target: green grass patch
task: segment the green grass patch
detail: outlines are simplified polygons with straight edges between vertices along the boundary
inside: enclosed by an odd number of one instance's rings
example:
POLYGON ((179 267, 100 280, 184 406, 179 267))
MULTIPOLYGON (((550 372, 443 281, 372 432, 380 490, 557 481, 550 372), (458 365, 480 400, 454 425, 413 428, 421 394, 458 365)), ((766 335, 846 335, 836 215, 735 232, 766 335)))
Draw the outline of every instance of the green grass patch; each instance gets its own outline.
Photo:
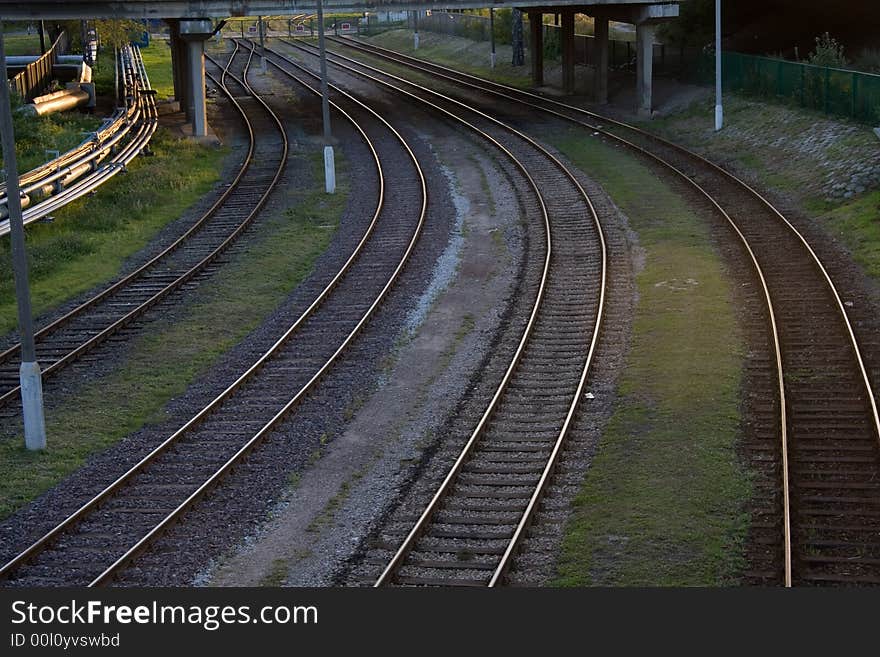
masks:
POLYGON ((269 570, 259 582, 259 586, 264 587, 279 587, 284 583, 287 578, 290 565, 286 559, 280 558, 272 561, 269 570))
POLYGON ((553 142, 576 164, 598 179, 627 214, 646 254, 645 267, 636 277, 639 300, 634 320, 631 348, 619 383, 617 404, 575 502, 574 514, 567 528, 555 584, 561 586, 606 585, 721 585, 735 582, 743 564, 743 545, 747 529, 745 505, 750 495, 749 480, 736 455, 743 346, 735 319, 730 284, 711 245, 708 228, 679 195, 628 154, 573 129, 568 136, 553 142))
MULTIPOLYGON (((38 33, 33 34, 4 34, 4 46, 6 55, 11 56, 40 55, 40 41, 38 33)), ((47 46, 51 45, 46 36, 47 46)))
MULTIPOLYGON (((289 192, 293 208, 263 223, 258 237, 200 288, 198 300, 151 326, 150 333, 134 340, 124 362, 113 372, 47 412, 48 449, 37 453, 25 450, 21 434, 0 439, 0 518, 6 517, 80 467, 89 455, 108 447, 146 424, 165 419, 164 406, 169 400, 182 394, 194 379, 209 369, 220 357, 257 326, 311 271, 315 258, 328 246, 348 197, 344 159, 337 159, 340 185, 332 197, 306 186, 289 192)), ((323 160, 316 154, 314 180, 321 181, 318 172, 323 160)))
MULTIPOLYGON (((17 163, 19 176, 55 158, 55 154, 45 152, 51 149, 62 153, 73 148, 86 139, 86 133, 96 130, 102 121, 97 117, 73 111, 56 113, 44 116, 35 116, 17 111, 23 103, 17 96, 12 100, 13 118, 13 125, 15 136, 17 163)), ((3 157, 0 153, 0 167, 3 167, 3 157)))
MULTIPOLYGON (((800 151, 804 134, 823 134, 830 119, 812 111, 762 103, 741 94, 728 94, 725 103, 725 129, 718 133, 713 130, 711 100, 698 101, 682 112, 643 123, 646 127, 721 162, 728 162, 731 158, 760 181, 760 186, 785 193, 786 197, 794 200, 807 215, 827 225, 828 229, 845 243, 868 276, 880 280, 880 191, 869 190, 851 199, 828 196, 829 168, 871 159, 877 148, 877 138, 868 127, 844 122, 838 138, 829 141, 820 154, 800 151)), ((839 182, 846 182, 847 176, 838 177, 839 182)))
POLYGON ((850 248, 856 260, 870 276, 880 280, 880 191, 874 191, 838 206, 823 216, 831 228, 850 248))
MULTIPOLYGON (((151 86, 157 93, 157 98, 161 100, 174 96, 171 62, 171 52, 167 41, 154 39, 147 48, 141 48, 141 53, 151 86)), ((98 95, 114 97, 115 93, 115 83, 116 72, 112 49, 102 49, 99 54, 97 64, 93 69, 93 79, 98 95)))
MULTIPOLYGON (((413 31, 408 29, 398 29, 389 31, 370 37, 364 37, 365 42, 439 64, 449 66, 465 72, 512 86, 526 88, 531 85, 529 70, 527 66, 514 67, 510 63, 510 46, 499 46, 496 49, 497 58, 494 70, 489 65, 490 43, 475 42, 468 39, 424 31, 420 31, 420 44, 418 50, 414 49, 413 31)), ((344 49, 345 54, 352 56, 353 49, 344 49)))
MULTIPOLYGON (((150 143, 155 156, 136 158, 129 166, 129 173, 118 174, 101 188, 95 196, 82 198, 56 212, 52 223, 31 224, 27 231, 31 289, 34 311, 38 315, 82 292, 110 279, 117 274, 125 258, 144 247, 162 227, 179 216, 200 197, 209 191, 218 179, 223 158, 227 150, 201 146, 193 142, 176 139, 160 129, 150 143)), ((0 332, 6 333, 18 325, 11 265, 10 240, 5 238, 0 241, 0 332)))
POLYGON ((171 64, 171 51, 167 41, 153 39, 148 47, 140 49, 152 88, 156 90, 158 99, 166 99, 174 96, 173 79, 171 64))
POLYGON ((95 89, 98 96, 108 96, 114 99, 116 92, 116 66, 114 60, 114 53, 112 48, 103 48, 99 50, 96 63, 92 68, 92 80, 95 85, 95 89))

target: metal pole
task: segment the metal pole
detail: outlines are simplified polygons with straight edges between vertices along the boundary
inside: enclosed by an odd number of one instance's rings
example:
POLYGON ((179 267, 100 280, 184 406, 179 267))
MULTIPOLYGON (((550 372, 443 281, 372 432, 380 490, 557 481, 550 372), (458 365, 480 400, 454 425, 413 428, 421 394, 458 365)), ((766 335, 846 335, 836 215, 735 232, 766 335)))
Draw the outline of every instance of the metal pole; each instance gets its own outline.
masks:
POLYGON ((119 52, 118 48, 114 48, 114 64, 115 86, 115 97, 116 105, 118 108, 119 98, 120 97, 119 90, 119 52))
POLYGON ((261 53, 261 69, 264 74, 267 69, 265 57, 264 42, 265 28, 262 15, 259 18, 259 34, 261 53))
POLYGON ((44 22, 45 21, 41 20, 38 23, 38 27, 40 40, 41 54, 45 54, 46 52, 45 27, 44 22))
POLYGON ((419 46, 418 16, 418 10, 413 11, 414 33, 414 50, 418 50, 419 46))
POLYGON ((333 148, 331 143, 332 137, 329 107, 328 82, 324 27, 323 0, 317 0, 318 35, 320 59, 322 110, 324 149, 325 189, 327 193, 335 193, 335 166, 333 148))
POLYGON ((245 35, 245 28, 244 19, 240 20, 240 24, 241 38, 244 39, 245 35))
POLYGON ((489 17, 490 35, 491 49, 490 62, 491 68, 495 69, 496 61, 495 32, 494 21, 494 8, 490 8, 489 11, 490 12, 489 17))
POLYGON ((2 22, 0 22, 0 137, 6 174, 6 190, 18 315, 21 337, 21 356, 20 377, 26 448, 30 450, 41 450, 46 448, 46 435, 40 367, 36 361, 33 323, 29 289, 28 273, 14 134, 2 22))
POLYGON ((720 131, 723 126, 722 85, 722 55, 721 32, 721 0, 716 0, 715 15, 716 38, 715 57, 716 96, 715 115, 715 131, 720 131))

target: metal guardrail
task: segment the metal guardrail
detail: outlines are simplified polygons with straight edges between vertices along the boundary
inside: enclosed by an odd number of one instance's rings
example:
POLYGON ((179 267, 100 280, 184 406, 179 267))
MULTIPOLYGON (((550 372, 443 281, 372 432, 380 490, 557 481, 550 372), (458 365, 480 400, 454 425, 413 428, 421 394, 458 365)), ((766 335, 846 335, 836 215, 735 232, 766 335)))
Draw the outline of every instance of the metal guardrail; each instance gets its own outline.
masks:
POLYGON ((9 81, 10 87, 18 93, 24 100, 29 101, 47 89, 53 78, 53 68, 57 62, 58 56, 64 54, 68 45, 68 37, 66 32, 62 32, 49 49, 39 58, 29 64, 9 81))
MULTIPOLYGON (((125 98, 125 106, 117 110, 91 138, 57 158, 20 177, 24 223, 28 224, 40 219, 70 202, 96 189, 119 172, 146 147, 157 126, 157 115, 154 92, 151 87, 139 50, 136 46, 127 46, 120 51, 121 64, 120 70, 125 98), (31 206, 31 195, 44 199, 31 206)), ((0 213, 6 208, 5 184, 0 190, 0 213)), ((0 236, 9 233, 8 219, 0 220, 0 236)))

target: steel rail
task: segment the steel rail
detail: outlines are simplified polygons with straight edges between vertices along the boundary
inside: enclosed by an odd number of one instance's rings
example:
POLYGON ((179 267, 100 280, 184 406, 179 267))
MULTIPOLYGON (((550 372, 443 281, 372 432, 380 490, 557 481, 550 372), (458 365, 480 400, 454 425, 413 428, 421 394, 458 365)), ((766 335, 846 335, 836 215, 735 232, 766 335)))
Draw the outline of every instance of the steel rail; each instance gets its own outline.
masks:
MULTIPOLYGON (((144 457, 136 464, 51 530, 6 564, 0 570, 0 579, 5 579, 12 572, 48 547, 62 533, 72 527, 89 513, 97 508, 103 500, 108 497, 169 447, 184 430, 194 426, 201 417, 201 413, 177 432, 144 457)), ((268 106, 263 104, 265 108, 276 120, 281 132, 284 157, 282 158, 269 189, 260 197, 263 203, 268 196, 269 192, 280 177, 286 163, 287 143, 286 135, 280 122, 268 106)), ((240 113, 252 137, 253 135, 251 124, 244 110, 227 89, 223 87, 225 93, 240 113)), ((248 155, 235 180, 239 180, 252 159, 254 146, 251 138, 248 155)), ((208 408, 214 408, 225 397, 221 395, 210 404, 208 408)), ((234 51, 226 67, 230 65, 235 55, 234 51)), ((215 78, 208 72, 209 77, 219 85, 215 78)), ((240 379, 232 386, 237 387, 240 379)), ((224 69, 214 62, 222 71, 224 69)))
MULTIPOLYGON (((230 95, 230 100, 244 119, 249 138, 247 154, 234 179, 205 213, 171 244, 147 262, 64 315, 38 330, 34 336, 38 341, 65 325, 112 294, 122 289, 182 246, 210 220, 236 190, 253 161, 255 149, 255 138, 252 127, 239 103, 230 95)), ((191 279, 234 242, 252 222, 262 207, 281 173, 279 168, 273 181, 241 224, 216 248, 186 272, 153 295, 143 303, 43 369, 43 377, 48 376, 62 368, 145 312, 159 301, 191 279)), ((8 361, 20 351, 20 344, 16 344, 0 353, 0 364, 8 361)), ((21 387, 15 387, 0 395, 0 406, 16 398, 21 387)), ((282 137, 285 157, 281 161, 281 167, 286 161, 287 139, 279 120, 273 117, 282 137)))
POLYGON ((768 309, 771 335, 774 345, 780 406, 783 507, 783 542, 784 586, 792 587, 792 547, 790 477, 788 448, 786 399, 780 342, 777 322, 768 285, 753 249, 737 224, 708 191, 680 169, 648 150, 594 124, 589 124, 557 111, 502 93, 431 70, 435 68, 494 87, 524 95, 559 107, 602 120, 632 131, 698 160, 745 189, 767 207, 795 234, 819 269, 831 291, 846 327, 873 413, 875 435, 880 437, 876 400, 866 370, 859 345, 839 294, 821 260, 800 232, 762 195, 738 177, 698 154, 646 131, 612 119, 529 92, 523 91, 438 65, 373 46, 353 45, 351 38, 333 40, 354 48, 439 77, 537 109, 603 134, 641 153, 675 172, 707 198, 735 230, 750 256, 762 286, 768 309), (373 48, 390 53, 373 52, 373 48), (415 60, 416 65, 402 60, 415 60))
MULTIPOLYGON (((335 65, 362 77, 369 79, 424 104, 464 125, 501 150, 527 178, 540 203, 545 224, 547 247, 539 290, 526 327, 511 361, 490 402, 461 452, 427 506, 373 586, 378 587, 390 583, 421 535, 436 513, 483 434, 519 363, 530 338, 545 294, 552 254, 552 242, 550 218, 540 189, 525 165, 507 148, 486 132, 456 114, 418 96, 370 75, 334 61, 335 65)), ((600 294, 589 349, 581 371, 576 390, 569 405, 563 426, 557 437, 540 479, 518 524, 513 536, 492 575, 488 586, 493 587, 501 582, 533 516, 535 510, 551 478, 581 398, 593 359, 603 318, 607 276, 607 250, 603 228, 590 198, 577 179, 561 161, 530 137, 495 118, 439 93, 385 72, 372 69, 378 73, 405 83, 458 106, 485 119, 522 139, 551 161, 575 186, 585 201, 599 236, 602 258, 601 269, 600 294)), ((282 39, 282 41, 307 52, 314 53, 282 39)))
MULTIPOLYGON (((413 163, 418 174, 421 191, 421 200, 418 221, 405 251, 393 272, 379 293, 357 323, 330 357, 287 403, 252 437, 210 477, 140 540, 90 583, 90 588, 106 584, 121 570, 141 553, 169 527, 209 492, 233 467, 262 442, 266 435, 294 409, 326 373, 370 320, 400 275, 421 235, 427 211, 427 183, 417 158, 407 143, 395 128, 377 113, 359 101, 354 102, 367 110, 389 129, 403 146, 413 163)), ((377 152, 365 133, 349 115, 334 103, 334 107, 355 125, 367 142, 374 157, 380 177, 380 196, 376 211, 370 224, 362 239, 343 267, 304 313, 266 353, 223 394, 224 398, 260 368, 289 338, 326 297, 360 254, 379 218, 384 202, 385 180, 377 152)), ((216 400, 198 415, 198 419, 210 408, 218 404, 216 400)), ((256 49, 251 45, 249 52, 250 58, 256 53, 256 49)), ((321 94, 303 83, 307 89, 316 94, 321 94)), ((232 39, 238 49, 238 39, 232 39)))
MULTIPOLYGON (((45 547, 55 538, 96 507, 173 444, 187 431, 198 424, 246 381, 251 378, 270 357, 286 342, 326 299, 362 252, 377 224, 385 201, 385 179, 380 159, 371 141, 358 123, 346 112, 334 104, 335 108, 356 128, 371 152, 379 180, 376 209, 371 220, 359 242, 341 268, 310 305, 271 348, 230 386, 180 429, 75 513, 17 558, 19 563, 10 562, 0 570, 0 576, 4 576, 45 547)), ((252 439, 201 487, 162 524, 163 528, 168 526, 187 506, 192 504, 213 485, 266 434, 262 431, 252 439)), ((160 527, 151 532, 90 584, 97 585, 106 581, 120 568, 162 531, 160 527)), ((408 258, 419 235, 424 221, 427 199, 425 183, 416 159, 409 147, 401 140, 420 174, 423 192, 419 220, 406 253, 394 273, 395 280, 408 258)), ((376 308, 390 286, 390 281, 345 343, 349 342, 376 308)), ((326 366, 309 383, 307 387, 312 387, 329 364, 342 352, 343 346, 333 356, 326 366)), ((293 405, 289 403, 269 424, 275 424, 293 405)), ((223 72, 227 73, 232 56, 223 72)), ((236 44, 236 53, 240 47, 236 44)))
MULTIPOLYGON (((495 139, 469 122, 462 119, 435 104, 422 100, 423 103, 461 123, 491 143, 507 156, 526 178, 539 203, 545 228, 546 248, 544 262, 537 295, 525 329, 509 365, 487 408, 440 487, 377 581, 374 586, 378 587, 390 582, 394 573, 402 564, 457 478, 499 402, 521 358, 532 332, 546 290, 552 253, 552 233, 546 204, 538 186, 528 170, 512 152, 495 139)), ((269 52, 281 56, 270 48, 264 48, 269 52)), ((412 97, 421 100, 416 96, 403 92, 412 97)), ((386 83, 392 90, 396 88, 386 83)))
MULTIPOLYGON (((818 255, 802 233, 766 197, 745 181, 716 163, 697 153, 648 131, 591 111, 564 103, 544 96, 505 85, 422 60, 394 53, 398 57, 414 60, 422 64, 452 72, 460 76, 476 80, 481 83, 531 97, 562 108, 603 121, 632 132, 677 151, 704 164, 749 192, 752 196, 758 200, 791 230, 807 251, 828 285, 845 326, 854 352, 872 411, 875 435, 880 443, 880 411, 874 390, 870 380, 859 343, 844 303, 827 269, 818 255)), ((626 141, 596 125, 581 124, 622 141, 626 141)), ((347 46, 354 41, 351 37, 331 37, 331 41, 345 42, 347 46)), ((370 45, 378 50, 388 50, 370 45)), ((565 115, 557 115, 573 120, 565 115)))
MULTIPOLYGON (((750 243, 740 228, 729 214, 705 188, 679 168, 650 151, 599 126, 583 122, 565 114, 489 89, 457 79, 443 73, 437 73, 420 64, 425 64, 450 72, 459 73, 453 69, 404 56, 399 59, 415 59, 419 65, 401 61, 397 58, 398 53, 387 55, 373 53, 369 47, 362 47, 347 38, 333 40, 375 56, 383 57, 396 62, 451 81, 457 84, 477 89, 558 117, 607 136, 668 168, 684 180, 709 201, 735 231, 751 260, 762 289, 767 309, 776 367, 777 390, 780 404, 780 435, 782 463, 783 523, 783 544, 784 582, 786 587, 790 587, 792 582, 792 551, 790 502, 791 496, 788 465, 788 435, 787 406, 783 374, 782 353, 779 336, 778 324, 770 290, 762 268, 750 243)), ((528 92, 521 93, 573 110, 580 109, 528 92)), ((512 87, 496 85, 510 91, 519 91, 512 87)), ((465 77, 484 80, 467 74, 461 74, 465 77)), ((601 118, 597 115, 584 111, 584 113, 601 118)), ((667 141, 670 146, 679 147, 667 141)), ((377 50, 386 50, 375 46, 377 50)), ((632 129, 641 132, 637 127, 632 129)))

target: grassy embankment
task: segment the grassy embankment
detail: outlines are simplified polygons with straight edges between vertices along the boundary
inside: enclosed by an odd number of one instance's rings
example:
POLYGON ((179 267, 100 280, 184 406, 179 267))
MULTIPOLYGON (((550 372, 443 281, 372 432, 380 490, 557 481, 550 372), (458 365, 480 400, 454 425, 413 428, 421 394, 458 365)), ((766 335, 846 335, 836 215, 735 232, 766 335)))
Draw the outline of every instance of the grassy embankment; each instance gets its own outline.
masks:
POLYGON ((170 65, 170 49, 167 41, 153 39, 148 47, 140 50, 147 70, 151 86, 157 93, 157 99, 161 101, 174 96, 172 71, 170 65))
MULTIPOLYGON (((153 157, 137 157, 128 167, 129 173, 117 175, 94 196, 80 199, 55 212, 53 223, 32 224, 28 229, 28 250, 32 296, 35 314, 39 314, 113 277, 127 257, 144 247, 162 227, 181 215, 185 209, 210 190, 218 179, 226 150, 207 147, 175 139, 160 128, 151 142, 153 157)), ((9 238, 0 239, 0 332, 5 333, 15 328, 17 321, 9 238)), ((112 87, 113 60, 102 56, 95 78, 97 83, 112 87)), ((150 75, 160 78, 170 66, 170 55, 165 52, 165 58, 155 57, 147 68, 150 75)), ((90 117, 72 114, 67 118, 53 114, 52 121, 96 121, 90 117)), ((40 143, 60 144, 56 141, 46 142, 48 133, 45 127, 40 129, 40 143)))
POLYGON ((164 404, 183 393, 189 384, 261 322, 311 270, 315 259, 327 248, 348 198, 347 169, 344 159, 337 157, 338 190, 332 197, 324 194, 321 184, 322 159, 316 154, 309 158, 314 172, 310 182, 288 190, 289 210, 266 219, 258 235, 211 279, 200 287, 198 300, 151 325, 150 333, 134 340, 119 366, 111 374, 89 385, 47 412, 48 450, 38 453, 25 451, 20 434, 0 439, 0 519, 7 516, 81 466, 88 456, 115 443, 146 424, 158 422, 165 418, 164 404))
POLYGON ((38 33, 32 34, 4 34, 4 46, 6 55, 11 56, 36 55, 40 55, 40 42, 38 33))
MULTIPOLYGON (((389 30, 371 37, 363 37, 366 42, 390 49, 419 58, 454 67, 466 72, 513 86, 525 88, 531 85, 528 66, 514 67, 510 64, 510 46, 500 46, 496 48, 497 61, 495 69, 489 68, 489 43, 474 42, 468 39, 424 31, 420 31, 420 44, 418 50, 414 50, 413 31, 406 29, 389 30)), ((346 54, 351 55, 353 51, 349 49, 346 54)))
POLYGON ((880 281, 880 190, 869 190, 850 199, 828 199, 822 184, 828 166, 844 165, 856 158, 865 162, 875 157, 880 144, 869 126, 840 121, 837 133, 846 135, 826 142, 825 148, 810 150, 800 147, 806 137, 819 138, 834 120, 814 112, 772 103, 762 103, 741 95, 727 94, 725 101, 725 131, 715 134, 712 125, 712 112, 709 101, 696 102, 686 110, 650 123, 649 128, 674 139, 716 160, 735 164, 760 179, 762 185, 794 199, 807 214, 818 219, 849 248, 855 259, 870 276, 880 281))
MULTIPOLYGON (((13 100, 13 127, 15 136, 17 163, 20 176, 25 173, 53 159, 56 155, 46 150, 57 150, 62 153, 80 144, 86 137, 85 133, 93 131, 102 123, 100 118, 78 112, 64 112, 41 116, 34 116, 15 111, 22 104, 17 95, 13 100)), ((0 167, 3 167, 3 157, 0 153, 0 167)))

